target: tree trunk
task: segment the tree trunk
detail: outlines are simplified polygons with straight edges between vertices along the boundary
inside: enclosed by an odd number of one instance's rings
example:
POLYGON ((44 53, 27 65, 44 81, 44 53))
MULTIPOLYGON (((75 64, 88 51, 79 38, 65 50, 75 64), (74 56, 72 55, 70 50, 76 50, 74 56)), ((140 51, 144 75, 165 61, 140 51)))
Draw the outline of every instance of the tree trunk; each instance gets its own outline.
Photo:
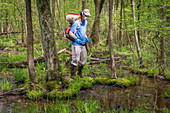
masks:
POLYGON ((115 28, 114 26, 115 38, 115 43, 117 43, 118 37, 117 23, 117 20, 116 19, 118 14, 118 10, 119 0, 117 0, 115 3, 115 0, 114 0, 115 4, 115 9, 114 7, 115 11, 114 10, 115 13, 114 18, 115 28))
MULTIPOLYGON (((138 10, 138 22, 140 25, 140 12, 141 0, 137 0, 138 2, 137 8, 138 10)), ((140 30, 137 31, 137 32, 139 44, 140 46, 140 30)))
POLYGON ((122 28, 122 12, 123 4, 123 0, 121 0, 121 4, 120 15, 120 25, 119 38, 119 46, 123 45, 122 44, 122 30, 121 32, 122 28))
POLYGON ((85 9, 85 0, 82 0, 82 10, 85 9))
MULTIPOLYGON (((54 24, 55 14, 55 0, 52 0, 52 17, 53 25, 56 25, 54 24)), ((55 27, 54 28, 55 30, 55 27)))
MULTIPOLYGON (((127 32, 128 29, 126 21, 125 8, 125 4, 123 4, 123 9, 124 17, 124 21, 126 32, 125 30, 126 36, 127 40, 126 38, 127 44, 129 44, 130 47, 133 53, 134 53, 134 51, 132 47, 129 35, 128 30, 127 32)), ((127 2, 127 4, 128 4, 128 3, 127 2)))
MULTIPOLYGON (((2 8, 1 11, 1 33, 5 32, 3 30, 3 5, 0 7, 2 8)), ((1 4, 3 4, 3 0, 1 0, 1 4)))
POLYGON ((26 17, 25 15, 26 19, 26 35, 27 39, 26 37, 27 41, 27 52, 28 62, 28 66, 29 76, 31 80, 33 83, 37 83, 36 75, 35 70, 34 63, 34 59, 33 44, 33 36, 32 23, 31 8, 31 0, 25 0, 26 12, 25 10, 26 17))
POLYGON ((9 34, 10 30, 9 32, 10 28, 8 16, 8 10, 6 8, 6 28, 7 34, 7 38, 9 38, 10 32, 9 34))
POLYGON ((45 64, 46 70, 48 70, 46 76, 46 81, 51 80, 57 79, 55 78, 59 76, 60 69, 59 60, 56 50, 56 45, 54 37, 54 31, 52 23, 52 16, 50 8, 50 5, 48 0, 37 0, 37 7, 39 15, 39 24, 40 22, 41 35, 43 47, 44 52, 45 64))
MULTIPOLYGON (((57 33, 58 37, 60 35, 59 33, 63 33, 62 32, 63 27, 62 29, 62 23, 61 26, 59 22, 61 21, 60 19, 61 15, 60 17, 60 12, 59 8, 60 10, 59 5, 59 1, 57 0, 57 5, 58 17, 57 15, 58 21, 56 18, 56 22, 57 28, 59 28, 57 33)), ((60 2, 60 4, 61 4, 61 3, 60 2)), ((60 38, 58 38, 58 39, 59 39, 60 38)))
POLYGON ((22 31, 22 43, 24 43, 24 24, 23 19, 21 19, 22 29, 21 33, 22 31))
POLYGON ((95 8, 95 17, 93 26, 91 34, 91 36, 90 36, 92 39, 93 44, 97 46, 98 44, 99 46, 100 40, 100 32, 99 34, 100 28, 100 16, 103 5, 105 0, 94 0, 95 8))
MULTIPOLYGON (((108 9, 107 10, 109 3, 108 5, 108 1, 105 1, 104 15, 105 19, 105 28, 104 33, 107 33, 109 21, 108 23, 107 15, 108 9)), ((110 44, 109 43, 109 31, 108 34, 106 41, 106 45, 110 44)))
POLYGON ((113 51, 113 29, 112 14, 113 4, 113 0, 109 0, 109 35, 110 49, 109 47, 110 52, 110 56, 111 66, 111 78, 118 78, 116 76, 116 72, 115 61, 113 51))
MULTIPOLYGON (((160 50, 159 65, 159 74, 161 75, 165 75, 165 71, 164 73, 165 69, 165 61, 164 59, 165 55, 164 57, 165 52, 164 47, 165 49, 165 40, 164 35, 165 31, 166 30, 162 29, 162 36, 160 38, 160 50)), ((163 21, 161 29, 162 28, 166 27, 164 25, 164 24, 166 21, 166 8, 165 3, 163 3, 162 10, 162 19, 163 21)), ((164 2, 163 0, 161 1, 164 2)))
POLYGON ((136 48, 139 60, 140 64, 142 64, 142 57, 141 57, 139 44, 137 32, 136 27, 136 23, 135 10, 135 0, 132 0, 132 4, 133 16, 134 21, 135 35, 135 40, 136 48))

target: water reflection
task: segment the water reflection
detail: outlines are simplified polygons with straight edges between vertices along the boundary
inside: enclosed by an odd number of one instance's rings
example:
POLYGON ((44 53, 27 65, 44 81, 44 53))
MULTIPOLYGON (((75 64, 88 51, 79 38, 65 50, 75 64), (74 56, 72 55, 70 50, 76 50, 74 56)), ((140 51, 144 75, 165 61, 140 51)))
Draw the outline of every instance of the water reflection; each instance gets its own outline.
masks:
MULTIPOLYGON (((136 107, 145 109, 152 112, 153 111, 158 107, 159 110, 161 110, 166 107, 169 109, 170 109, 170 100, 166 99, 163 97, 166 86, 166 82, 161 80, 160 81, 158 80, 151 79, 144 76, 141 76, 139 81, 137 85, 132 87, 123 89, 121 88, 116 88, 112 86, 108 86, 98 85, 93 86, 89 93, 90 93, 97 99, 98 99, 102 106, 103 105, 104 105, 112 109, 112 108, 119 109, 117 108, 132 110, 136 107), (166 100, 166 104, 165 102, 166 100)), ((89 94, 86 93, 85 95, 81 96, 81 98, 88 96, 89 94)))
MULTIPOLYGON (((165 99, 163 96, 168 84, 167 81, 152 79, 148 78, 144 76, 140 76, 138 84, 135 86, 134 86, 127 88, 121 88, 113 86, 97 85, 92 86, 92 88, 87 90, 80 91, 78 95, 78 98, 85 100, 91 99, 91 97, 95 98, 106 111, 109 107, 110 110, 114 109, 117 110, 121 108, 122 109, 128 109, 128 111, 133 111, 136 107, 144 109, 148 111, 153 112, 157 110, 158 107, 158 111, 156 112, 160 112, 163 108, 168 107, 166 108, 170 109, 170 99, 165 99)), ((11 111, 11 107, 12 103, 15 103, 16 106, 19 103, 23 105, 19 107, 22 107, 27 104, 30 103, 27 99, 22 96, 7 96, 9 97, 0 98, 0 112, 5 113, 10 113, 11 111)), ((39 104, 42 105, 46 103, 43 101, 39 104)))

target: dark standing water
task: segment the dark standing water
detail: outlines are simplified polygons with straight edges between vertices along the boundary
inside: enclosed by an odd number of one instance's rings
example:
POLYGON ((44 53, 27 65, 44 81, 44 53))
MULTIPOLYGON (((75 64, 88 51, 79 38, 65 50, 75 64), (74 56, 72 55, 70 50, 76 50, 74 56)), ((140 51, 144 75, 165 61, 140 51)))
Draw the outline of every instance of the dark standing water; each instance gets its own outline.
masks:
MULTIPOLYGON (((129 88, 120 88, 112 86, 96 85, 94 85, 91 89, 85 90, 79 92, 78 96, 83 99, 89 99, 92 97, 91 96, 98 100, 98 102, 105 107, 109 107, 111 109, 119 109, 119 108, 123 109, 127 109, 131 110, 135 109, 135 107, 147 109, 150 111, 155 111, 156 107, 157 108, 160 110, 164 109, 165 107, 169 109, 170 111, 170 98, 164 98, 164 95, 165 91, 168 87, 170 85, 168 81, 158 80, 159 79, 154 80, 153 78, 148 78, 144 76, 140 76, 138 84, 129 88)), ((23 103, 23 105, 25 105, 30 102, 25 97, 21 96, 8 96, 6 97, 0 97, 0 113, 10 113, 11 111, 11 106, 12 104, 23 103)))
POLYGON ((142 107, 146 109, 147 107, 149 111, 155 110, 157 106, 159 110, 161 110, 166 107, 170 110, 170 98, 165 99, 164 96, 165 90, 167 90, 169 84, 168 81, 156 80, 149 78, 144 77, 146 76, 141 76, 137 85, 129 88, 123 88, 125 89, 120 88, 116 88, 112 86, 109 86, 97 85, 93 87, 92 86, 92 90, 88 90, 88 94, 85 90, 86 93, 82 93, 82 98, 84 97, 88 97, 88 95, 90 94, 95 97, 100 101, 102 105, 112 108, 117 109, 119 108, 132 110, 136 107, 140 108, 142 107))

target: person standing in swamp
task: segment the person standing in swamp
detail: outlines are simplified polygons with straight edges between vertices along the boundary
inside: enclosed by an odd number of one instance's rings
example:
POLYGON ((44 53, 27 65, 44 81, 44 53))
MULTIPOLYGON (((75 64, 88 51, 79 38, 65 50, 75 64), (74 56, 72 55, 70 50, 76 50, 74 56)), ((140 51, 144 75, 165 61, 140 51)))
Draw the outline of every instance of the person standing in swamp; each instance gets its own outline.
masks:
POLYGON ((79 19, 78 19, 73 23, 69 33, 69 35, 75 39, 75 42, 71 42, 72 48, 72 54, 71 69, 70 67, 71 71, 71 77, 74 77, 76 75, 77 67, 78 65, 78 71, 77 75, 82 76, 82 70, 85 64, 86 64, 87 58, 87 51, 85 45, 86 42, 90 43, 89 39, 87 37, 86 32, 88 23, 87 20, 90 15, 91 17, 89 10, 87 9, 83 9, 80 13, 79 19))

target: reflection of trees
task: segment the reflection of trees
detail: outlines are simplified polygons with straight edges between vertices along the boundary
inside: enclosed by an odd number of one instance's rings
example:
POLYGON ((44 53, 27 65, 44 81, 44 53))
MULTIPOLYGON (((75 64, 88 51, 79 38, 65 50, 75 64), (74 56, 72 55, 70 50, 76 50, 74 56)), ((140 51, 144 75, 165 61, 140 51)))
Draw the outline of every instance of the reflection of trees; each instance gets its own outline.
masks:
POLYGON ((156 101, 155 101, 158 108, 158 113, 160 110, 161 112, 165 104, 163 96, 164 92, 163 87, 162 85, 158 85, 157 89, 158 87, 157 92, 157 96, 156 101))

